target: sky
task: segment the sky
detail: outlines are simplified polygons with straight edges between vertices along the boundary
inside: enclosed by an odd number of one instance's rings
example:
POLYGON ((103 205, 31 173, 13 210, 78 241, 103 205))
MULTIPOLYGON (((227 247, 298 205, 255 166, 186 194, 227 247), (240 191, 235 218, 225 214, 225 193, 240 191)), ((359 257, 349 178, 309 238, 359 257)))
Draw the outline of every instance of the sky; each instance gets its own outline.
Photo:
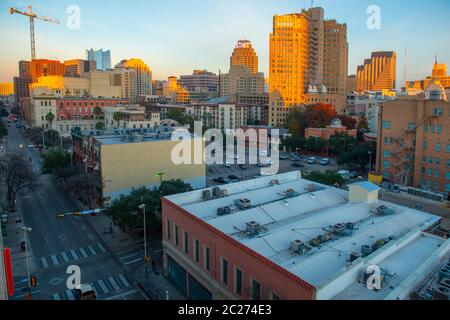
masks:
MULTIPOLYGON (((269 34, 272 29, 273 15, 298 12, 311 6, 311 0, 69 0, 0 0, 0 81, 11 81, 18 73, 17 61, 30 59, 29 21, 25 16, 9 14, 9 7, 13 6, 25 10, 27 5, 31 5, 37 14, 60 19, 60 25, 35 20, 37 58, 43 58, 63 60, 85 58, 85 49, 111 49, 113 65, 125 58, 141 58, 151 67, 154 79, 164 79, 172 75, 190 74, 193 69, 205 69, 215 72, 228 72, 229 59, 237 40, 246 39, 251 41, 259 57, 261 71, 268 75, 269 53, 269 34), (67 25, 71 15, 67 11, 72 4, 80 8, 81 24, 79 29, 70 29, 67 25)), ((397 52, 397 82, 403 84, 405 47, 407 47, 408 80, 418 80, 430 75, 436 53, 440 62, 450 64, 450 0, 314 0, 314 6, 324 7, 326 17, 348 25, 349 59, 349 74, 354 74, 357 66, 374 51, 388 50, 397 52), (369 17, 367 10, 370 5, 377 5, 381 11, 381 29, 370 31, 366 24, 369 17)))

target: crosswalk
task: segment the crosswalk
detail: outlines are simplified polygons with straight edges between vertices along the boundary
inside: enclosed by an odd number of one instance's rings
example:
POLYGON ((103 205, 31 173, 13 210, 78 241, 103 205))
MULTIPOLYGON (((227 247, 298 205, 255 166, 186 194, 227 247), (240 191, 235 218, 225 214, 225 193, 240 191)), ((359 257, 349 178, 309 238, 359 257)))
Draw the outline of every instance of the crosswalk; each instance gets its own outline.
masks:
POLYGON ((125 252, 118 254, 118 257, 123 264, 123 265, 127 266, 138 263, 143 263, 144 261, 144 254, 142 250, 134 250, 125 252))
MULTIPOLYGON (((131 287, 130 283, 123 274, 117 274, 119 275, 112 276, 102 280, 98 280, 92 283, 92 284, 96 291, 99 300, 103 300, 107 298, 112 295, 116 295, 118 293, 131 287)), ((68 290, 59 293, 55 293, 51 295, 51 299, 56 301, 69 300, 76 300, 75 294, 73 290, 68 290)))
POLYGON ((45 269, 78 260, 83 259, 94 256, 100 255, 105 253, 106 251, 103 245, 98 242, 96 245, 75 249, 64 252, 59 253, 49 256, 40 258, 40 262, 41 266, 45 269))
MULTIPOLYGON (((14 278, 14 296, 10 299, 13 300, 22 300, 26 298, 29 294, 29 288, 28 279, 29 278, 20 276, 14 278)), ((32 296, 37 295, 42 292, 40 290, 36 288, 32 288, 32 296)))

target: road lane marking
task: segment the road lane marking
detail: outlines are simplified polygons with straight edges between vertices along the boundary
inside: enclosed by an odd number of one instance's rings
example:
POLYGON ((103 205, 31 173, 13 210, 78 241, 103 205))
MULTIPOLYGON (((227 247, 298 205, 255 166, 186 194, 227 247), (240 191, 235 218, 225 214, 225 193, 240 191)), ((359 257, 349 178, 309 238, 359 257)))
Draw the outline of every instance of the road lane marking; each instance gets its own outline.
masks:
POLYGON ((120 287, 119 286, 113 277, 109 277, 108 280, 115 290, 118 291, 120 290, 120 287))
POLYGON ((122 257, 120 257, 121 260, 125 260, 129 258, 138 256, 140 254, 136 253, 133 253, 133 254, 122 257))
POLYGON ((106 252, 106 251, 102 244, 98 243, 97 246, 97 247, 101 252, 102 254, 106 252))
POLYGON ((109 292, 109 290, 105 284, 103 280, 98 280, 97 283, 100 287, 104 294, 110 293, 109 292))
POLYGON ((124 293, 114 296, 106 298, 105 300, 114 300, 118 298, 122 298, 122 300, 125 300, 125 297, 133 294, 139 292, 139 291, 135 289, 130 291, 129 291, 125 293, 124 293))
POLYGON ((124 263, 124 265, 128 265, 142 261, 143 261, 143 258, 139 258, 131 261, 127 261, 129 262, 124 263))
POLYGON ((68 290, 70 289, 66 290, 66 294, 69 300, 75 300, 75 298, 73 294, 72 290, 68 290))
POLYGON ((56 256, 57 255, 54 255, 50 256, 50 257, 54 265, 59 265, 59 262, 56 256))
POLYGON ((85 250, 84 248, 80 248, 79 251, 80 251, 82 256, 84 257, 82 258, 87 258, 88 256, 88 255, 85 250))
POLYGON ((90 250, 91 255, 93 256, 97 255, 97 253, 92 246, 88 246, 87 248, 89 252, 90 250))
POLYGON ((49 266, 47 261, 46 258, 41 258, 41 263, 43 267, 44 268, 48 268, 49 266))
POLYGON ((70 260, 67 254, 65 253, 67 252, 65 252, 61 253, 61 254, 65 263, 69 262, 70 260))
POLYGON ((78 260, 79 258, 79 257, 75 250, 71 250, 70 253, 71 253, 73 258, 75 259, 73 260, 78 260))
POLYGON ((130 284, 127 280, 123 274, 121 274, 117 276, 119 277, 119 278, 122 283, 123 283, 125 287, 129 287, 130 285, 130 284))
POLYGON ((61 296, 57 293, 56 293, 52 295, 52 300, 58 301, 61 300, 61 296))

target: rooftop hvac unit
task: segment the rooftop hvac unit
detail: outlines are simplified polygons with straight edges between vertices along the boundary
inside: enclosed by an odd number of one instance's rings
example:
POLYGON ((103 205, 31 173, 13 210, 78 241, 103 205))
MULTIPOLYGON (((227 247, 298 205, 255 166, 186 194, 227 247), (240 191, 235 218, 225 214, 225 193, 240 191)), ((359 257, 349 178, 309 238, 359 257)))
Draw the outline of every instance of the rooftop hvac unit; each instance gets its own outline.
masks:
POLYGON ((383 205, 377 207, 376 211, 376 215, 381 216, 394 215, 396 213, 395 209, 389 208, 383 205))
POLYGON ((450 270, 446 268, 442 268, 439 272, 439 281, 441 281, 445 279, 450 279, 450 270))
POLYGON ((211 195, 211 191, 209 190, 204 190, 202 194, 202 199, 205 201, 207 201, 211 199, 212 198, 211 195))
POLYGON ((450 288, 450 279, 444 279, 442 280, 441 280, 439 284, 441 285, 439 286, 443 286, 449 288, 450 288))
POLYGON ((231 208, 230 206, 226 206, 221 208, 220 207, 217 211, 217 214, 220 216, 228 215, 231 214, 231 208))
POLYGON ((255 236, 259 234, 261 229, 261 224, 255 221, 251 221, 246 224, 247 228, 247 231, 251 236, 255 236))
POLYGON ((287 191, 286 189, 285 195, 287 198, 291 198, 296 197, 300 195, 301 194, 297 192, 293 189, 288 189, 287 191))
POLYGON ((218 187, 214 187, 213 190, 213 197, 216 198, 220 198, 221 196, 221 189, 218 187))
POLYGON ((363 245, 361 248, 361 253, 362 257, 366 257, 370 255, 373 251, 371 246, 367 245, 363 245))
POLYGON ((359 253, 355 252, 351 253, 351 254, 349 258, 349 262, 351 263, 359 259, 362 256, 359 253))
POLYGON ((270 184, 271 186, 280 185, 280 181, 276 179, 275 179, 271 181, 270 184))
POLYGON ((304 242, 300 240, 295 240, 291 242, 290 248, 290 252, 296 254, 302 255, 305 253, 306 249, 304 242))
POLYGON ((249 199, 241 198, 243 199, 239 199, 235 200, 235 204, 238 208, 242 210, 246 209, 251 208, 251 201, 249 199))
POLYGON ((222 189, 221 192, 221 196, 223 197, 227 197, 228 195, 228 190, 226 189, 222 189))
POLYGON ((443 286, 437 286, 433 291, 433 299, 436 300, 450 300, 450 289, 443 286))

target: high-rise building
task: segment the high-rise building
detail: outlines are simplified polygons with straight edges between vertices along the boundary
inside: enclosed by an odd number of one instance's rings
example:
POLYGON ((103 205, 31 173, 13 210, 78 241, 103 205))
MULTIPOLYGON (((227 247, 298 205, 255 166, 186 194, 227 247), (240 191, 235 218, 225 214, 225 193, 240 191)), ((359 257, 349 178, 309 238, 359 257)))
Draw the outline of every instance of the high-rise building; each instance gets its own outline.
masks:
POLYGON ((379 52, 373 52, 370 59, 366 59, 363 65, 357 66, 357 91, 372 91, 391 90, 396 88, 396 53, 391 51, 381 51, 379 52))
POLYGON ((190 93, 192 98, 212 98, 217 97, 219 89, 219 76, 214 73, 210 72, 206 70, 194 70, 192 75, 180 75, 180 82, 190 93))
POLYGON ((332 94, 336 95, 345 96, 346 92, 346 83, 348 72, 348 53, 347 30, 347 25, 338 23, 334 20, 328 20, 324 22, 324 53, 323 76, 323 83, 327 89, 328 94, 332 94))
MULTIPOLYGON (((270 45, 269 90, 270 98, 269 123, 273 126, 282 126, 291 110, 291 107, 305 104, 312 100, 318 100, 345 101, 345 90, 348 64, 347 28, 345 24, 340 24, 333 20, 324 20, 324 12, 321 7, 304 10, 300 13, 281 15, 275 15, 273 21, 273 30, 270 36, 270 45), (318 97, 318 95, 326 95, 326 97, 318 97), (307 97, 311 94, 315 97, 307 97)), ((337 110, 343 109, 344 105, 334 105, 337 110)))
POLYGON ((143 60, 134 58, 127 60, 122 60, 117 66, 116 64, 116 69, 120 69, 122 68, 135 70, 136 74, 136 95, 152 95, 152 72, 149 66, 145 64, 143 60))
POLYGON ((230 59, 230 68, 233 66, 244 66, 250 69, 252 73, 258 73, 258 57, 250 41, 246 40, 239 40, 237 43, 230 59))
POLYGON ((263 95, 265 91, 264 88, 265 83, 264 74, 260 72, 258 73, 252 73, 251 69, 250 69, 245 66, 232 66, 228 74, 222 74, 220 77, 220 96, 225 97, 230 97, 234 103, 237 95, 254 96, 258 96, 263 95))
POLYGON ((40 59, 36 59, 31 61, 30 66, 30 74, 32 82, 36 83, 40 77, 53 76, 63 76, 65 72, 64 68, 64 64, 59 61, 55 60, 40 59))
POLYGON ((14 83, 10 82, 0 82, 0 96, 6 96, 13 95, 14 93, 14 83))
POLYGON ((425 91, 424 95, 416 97, 405 97, 381 104, 379 113, 378 128, 377 172, 386 179, 398 184, 432 191, 450 193, 450 142, 448 138, 450 134, 450 102, 446 101, 445 91, 438 81, 433 81, 425 91))
POLYGON ((111 69, 112 64, 111 63, 111 51, 109 50, 105 50, 105 51, 102 49, 98 50, 90 49, 91 50, 86 50, 86 59, 90 61, 95 61, 97 70, 100 70, 105 71, 111 69))
POLYGON ((413 81, 406 81, 405 87, 408 89, 412 88, 420 90, 425 90, 428 86, 432 80, 438 80, 445 89, 450 88, 450 75, 447 75, 447 68, 446 64, 440 63, 436 59, 435 63, 432 69, 432 75, 427 77, 423 80, 413 81))
POLYGON ((163 86, 163 96, 169 98, 170 98, 170 102, 176 104, 188 104, 190 101, 190 94, 188 90, 181 83, 175 76, 170 76, 163 86))
POLYGON ((64 61, 64 75, 67 77, 85 77, 85 74, 89 72, 97 70, 96 69, 96 63, 97 62, 93 61, 78 59, 73 59, 75 60, 70 60, 64 61))
POLYGON ((136 70, 132 69, 122 68, 117 68, 111 71, 107 71, 111 74, 112 82, 112 86, 120 86, 122 89, 122 97, 128 99, 133 102, 135 102, 137 98, 137 74, 136 70))
POLYGON ((30 77, 30 61, 26 61, 22 60, 20 61, 19 62, 19 76, 22 77, 30 77))

